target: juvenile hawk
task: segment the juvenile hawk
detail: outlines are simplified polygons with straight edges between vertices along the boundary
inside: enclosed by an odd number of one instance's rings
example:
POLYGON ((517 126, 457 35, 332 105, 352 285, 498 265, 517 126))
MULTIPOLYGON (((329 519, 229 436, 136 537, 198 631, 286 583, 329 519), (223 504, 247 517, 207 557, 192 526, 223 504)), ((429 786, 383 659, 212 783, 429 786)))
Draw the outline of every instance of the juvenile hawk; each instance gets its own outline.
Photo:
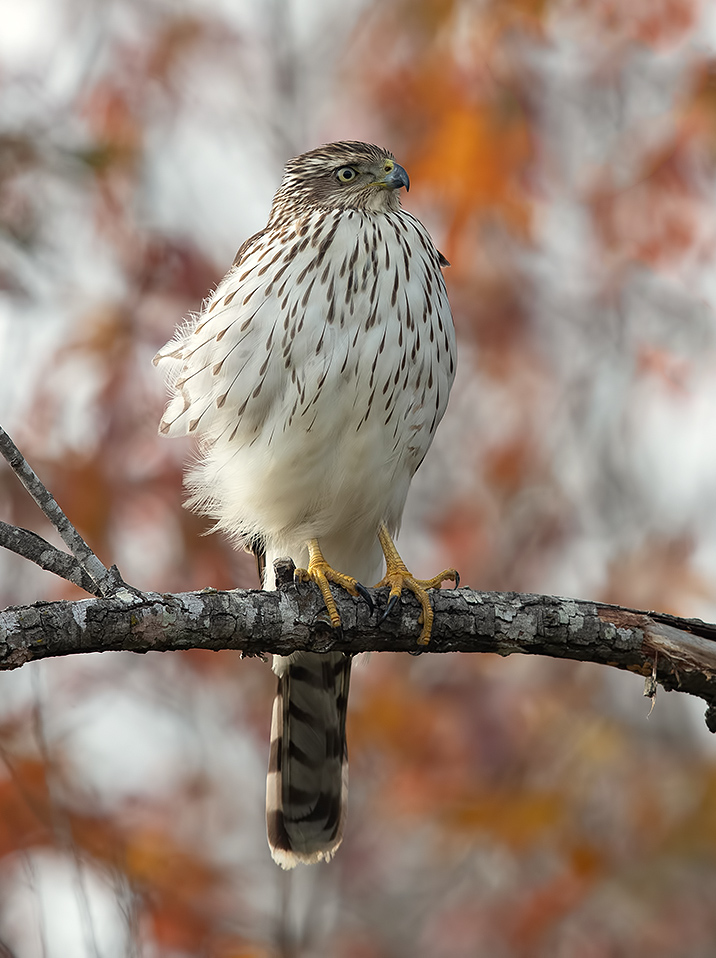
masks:
MULTIPOLYGON (((428 642, 433 614, 426 590, 457 574, 451 569, 424 583, 412 578, 390 539, 398 529, 410 481, 425 456, 446 407, 456 362, 454 329, 441 267, 447 264, 420 222, 400 206, 399 189, 409 187, 408 175, 388 150, 352 141, 329 144, 290 160, 265 227, 242 245, 229 272, 203 306, 154 359, 165 368, 172 395, 159 429, 164 436, 201 435, 201 460, 188 472, 189 506, 215 519, 217 527, 263 556, 263 587, 274 588, 273 560, 290 555, 303 577, 318 583, 334 626, 340 623, 329 582, 355 593, 380 578, 384 556, 387 572, 380 585, 391 585, 391 607, 404 586, 414 592, 423 606, 421 643, 428 642)), ((299 653, 273 659, 279 685, 273 709, 267 793, 267 829, 273 858, 284 867, 330 859, 341 841, 345 815, 347 772, 345 721, 351 659, 340 653, 299 653)))

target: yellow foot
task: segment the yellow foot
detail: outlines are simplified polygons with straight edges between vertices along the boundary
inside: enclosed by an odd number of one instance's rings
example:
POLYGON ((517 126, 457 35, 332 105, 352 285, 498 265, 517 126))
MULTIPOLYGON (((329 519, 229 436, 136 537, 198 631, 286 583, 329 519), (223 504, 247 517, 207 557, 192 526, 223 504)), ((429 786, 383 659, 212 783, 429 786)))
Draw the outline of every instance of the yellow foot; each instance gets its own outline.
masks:
POLYGON ((313 582, 319 587, 333 627, 340 627, 341 621, 329 584, 333 583, 340 586, 353 596, 361 595, 368 603, 371 611, 373 610, 373 602, 367 591, 354 577, 343 574, 333 569, 324 558, 317 540, 313 539, 308 541, 309 561, 307 569, 295 569, 295 576, 297 580, 305 582, 309 581, 313 582))
POLYGON ((406 588, 414 594, 420 603, 422 610, 420 619, 422 630, 417 644, 428 645, 431 634, 434 614, 427 591, 428 589, 439 588, 443 581, 452 580, 459 586, 459 575, 455 569, 447 569, 428 580, 419 580, 413 577, 401 558, 385 524, 381 523, 378 533, 379 540, 386 560, 386 574, 375 588, 390 586, 389 602, 380 621, 384 621, 397 603, 403 589, 406 588))

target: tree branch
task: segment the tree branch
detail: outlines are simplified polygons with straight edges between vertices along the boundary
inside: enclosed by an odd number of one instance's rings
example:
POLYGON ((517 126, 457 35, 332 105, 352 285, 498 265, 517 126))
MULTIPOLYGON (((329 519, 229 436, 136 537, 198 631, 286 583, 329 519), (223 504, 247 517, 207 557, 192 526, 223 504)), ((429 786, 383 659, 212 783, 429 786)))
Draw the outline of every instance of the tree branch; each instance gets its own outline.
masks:
MULTIPOLYGON (((418 654, 418 605, 411 595, 404 597, 385 623, 376 624, 387 601, 387 589, 372 590, 376 611, 371 615, 366 603, 334 589, 343 629, 331 629, 318 589, 309 584, 294 584, 290 560, 278 562, 278 592, 208 590, 177 595, 139 594, 124 588, 111 598, 37 604, 0 612, 0 669, 13 669, 33 660, 72 653, 123 650, 138 652, 196 649, 235 649, 251 655, 309 650, 320 652, 406 651, 418 654)), ((647 695, 652 682, 702 698, 708 705, 706 720, 711 731, 716 730, 716 626, 693 620, 580 600, 510 593, 477 592, 465 589, 434 591, 435 625, 427 653, 464 652, 523 653, 594 662, 635 672, 647 677, 647 695)))
MULTIPOLYGON (((44 514, 51 522, 69 548, 78 566, 85 572, 85 581, 90 581, 95 585, 87 590, 92 594, 106 596, 114 594, 117 590, 125 586, 115 566, 107 570, 72 524, 6 432, 0 426, 0 452, 44 514)), ((31 559, 23 549, 29 544, 21 541, 22 537, 15 537, 15 546, 8 547, 31 559)), ((55 561, 55 567, 50 570, 69 579, 63 572, 58 571, 60 565, 55 561)), ((55 548, 46 543, 49 549, 55 548)), ((74 577, 69 581, 77 581, 74 577)))
POLYGON ((476 592, 466 588, 432 592, 435 620, 429 647, 417 647, 419 609, 413 595, 404 596, 385 622, 379 622, 387 602, 387 589, 371 590, 375 609, 335 588, 334 592, 343 628, 332 629, 319 590, 308 584, 294 584, 294 565, 288 558, 276 561, 277 592, 207 590, 177 595, 141 593, 124 583, 116 567, 105 568, 73 526, 1 427, 0 451, 73 552, 70 556, 29 531, 0 522, 0 544, 86 589, 99 598, 70 602, 41 602, 0 612, 0 670, 14 669, 34 660, 75 653, 120 650, 139 652, 196 649, 235 649, 248 655, 287 654, 297 650, 323 652, 338 650, 353 654, 366 651, 451 652, 493 652, 504 656, 517 652, 594 662, 636 672, 646 677, 645 694, 654 697, 657 685, 698 696, 707 703, 706 721, 710 731, 716 731, 716 626, 654 612, 645 612, 588 601, 511 593, 476 592))
POLYGON ((57 575, 73 583, 92 595, 100 595, 98 587, 74 557, 53 546, 42 537, 31 531, 0 521, 0 545, 31 561, 40 567, 57 575))

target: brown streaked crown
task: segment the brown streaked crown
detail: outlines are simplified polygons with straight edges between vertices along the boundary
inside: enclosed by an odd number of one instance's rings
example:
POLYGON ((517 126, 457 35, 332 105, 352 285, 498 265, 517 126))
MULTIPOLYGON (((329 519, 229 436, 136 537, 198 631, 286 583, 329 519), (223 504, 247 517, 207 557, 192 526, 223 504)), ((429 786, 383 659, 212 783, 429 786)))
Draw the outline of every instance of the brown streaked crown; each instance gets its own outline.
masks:
POLYGON ((293 218, 315 208, 385 211, 396 211, 400 206, 398 190, 376 185, 376 180, 388 172, 387 163, 396 163, 392 152, 377 146, 357 141, 341 141, 327 144, 291 159, 286 165, 282 183, 275 195, 268 225, 272 225, 286 218, 293 218), (355 176, 348 182, 342 182, 338 174, 345 169, 355 170, 355 176))

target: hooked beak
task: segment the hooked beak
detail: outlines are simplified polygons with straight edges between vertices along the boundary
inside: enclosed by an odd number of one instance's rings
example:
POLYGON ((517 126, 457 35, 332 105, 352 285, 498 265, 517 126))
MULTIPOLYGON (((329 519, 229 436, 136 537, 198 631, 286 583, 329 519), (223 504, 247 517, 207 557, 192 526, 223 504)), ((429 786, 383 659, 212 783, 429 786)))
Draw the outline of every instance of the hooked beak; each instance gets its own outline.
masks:
POLYGON ((404 187, 409 192, 410 184, 409 177, 405 169, 396 162, 393 167, 379 183, 386 188, 397 189, 404 187))

